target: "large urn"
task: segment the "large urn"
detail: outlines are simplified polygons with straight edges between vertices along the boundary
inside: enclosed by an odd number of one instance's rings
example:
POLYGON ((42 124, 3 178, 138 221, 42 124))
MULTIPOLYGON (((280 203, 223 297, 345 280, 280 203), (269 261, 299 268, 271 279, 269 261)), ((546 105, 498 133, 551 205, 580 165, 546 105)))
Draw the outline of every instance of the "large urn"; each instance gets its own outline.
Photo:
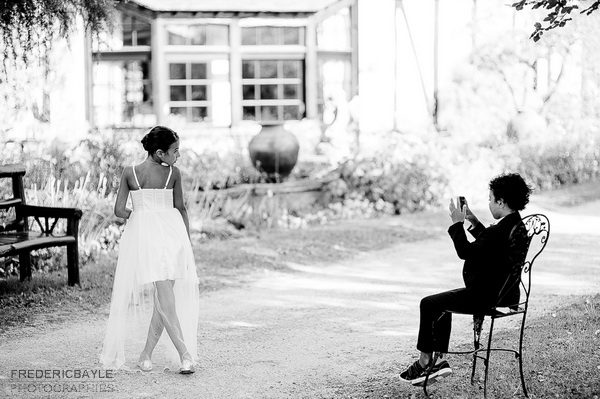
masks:
POLYGON ((299 150, 299 143, 294 134, 285 129, 282 125, 263 125, 260 133, 253 137, 250 142, 248 147, 251 160, 253 164, 259 171, 267 174, 270 180, 278 182, 288 176, 294 167, 297 161, 299 150))

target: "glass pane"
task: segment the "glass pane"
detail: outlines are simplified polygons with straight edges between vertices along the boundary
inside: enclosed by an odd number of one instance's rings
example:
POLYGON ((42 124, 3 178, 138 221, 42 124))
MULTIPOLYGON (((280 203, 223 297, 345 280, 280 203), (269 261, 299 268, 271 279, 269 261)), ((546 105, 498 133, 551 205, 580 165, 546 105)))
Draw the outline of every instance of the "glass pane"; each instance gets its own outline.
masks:
POLYGON ((260 99, 277 99, 277 85, 261 85, 260 88, 260 99))
POLYGON ((205 63, 201 63, 197 64, 192 62, 191 67, 191 79, 206 79, 207 77, 207 64, 205 63))
POLYGON ((256 120, 256 111, 254 106, 244 106, 243 109, 243 119, 246 120, 256 120))
POLYGON ((254 78, 255 76, 255 62, 253 61, 244 61, 242 65, 242 78, 254 78))
POLYGON ((297 84, 284 84, 283 87, 283 98, 286 99, 298 99, 299 97, 299 88, 297 84))
POLYGON ((276 78, 277 76, 277 61, 273 61, 269 60, 267 61, 260 61, 260 78, 276 78))
POLYGON ((278 120, 277 110, 277 106, 262 106, 261 109, 261 120, 266 121, 274 121, 278 120))
POLYGON ((191 44, 194 45, 205 45, 206 43, 206 27, 201 25, 193 25, 189 27, 189 36, 191 39, 191 44))
POLYGON ((283 114, 284 120, 297 120, 301 119, 299 108, 299 106, 284 106, 283 109, 283 114))
POLYGON ((207 30, 208 28, 207 43, 209 45, 229 45, 229 34, 228 36, 229 31, 228 26, 224 25, 208 25, 207 30))
POLYGON ((256 28, 252 27, 250 28, 242 28, 242 45, 256 45, 256 28))
POLYGON ((170 101, 185 101, 186 99, 186 86, 181 85, 179 86, 170 86, 170 101))
POLYGON ((122 24, 122 31, 123 45, 126 46, 132 46, 133 44, 133 40, 132 40, 134 28, 133 25, 133 21, 132 17, 125 15, 123 15, 122 24))
POLYGON ((283 73, 283 77, 288 78, 299 78, 300 76, 300 61, 282 61, 283 73))
POLYGON ((185 68, 185 64, 181 63, 176 63, 178 64, 169 64, 170 73, 169 74, 169 78, 172 79, 185 79, 186 77, 185 68))
POLYGON ((288 45, 301 44, 300 41, 300 28, 296 27, 283 27, 283 32, 284 44, 288 45))
POLYGON ((351 28, 349 8, 344 8, 335 15, 333 15, 320 22, 317 26, 317 45, 319 49, 336 50, 340 50, 347 51, 350 47, 350 38, 351 28))
POLYGON ((192 85, 191 88, 192 92, 191 95, 191 99, 194 101, 202 101, 207 100, 207 86, 205 85, 192 85))
POLYGON ((186 38, 183 36, 172 32, 168 32, 168 44, 171 45, 185 45, 186 43, 186 38))
POLYGON ((143 22, 139 20, 136 20, 135 27, 137 35, 137 45, 151 45, 151 24, 143 22))
POLYGON ((176 115, 181 115, 186 116, 187 112, 187 108, 185 107, 171 107, 170 109, 170 113, 176 115))
POLYGON ((207 109, 206 107, 193 107, 191 108, 192 112, 192 121, 195 122, 200 122, 206 119, 208 114, 207 109))
POLYGON ((265 26, 259 28, 259 44, 264 45, 274 45, 278 44, 278 28, 276 27, 265 26))
POLYGON ((246 100, 253 100, 256 98, 255 95, 255 86, 253 85, 243 85, 243 99, 246 100))

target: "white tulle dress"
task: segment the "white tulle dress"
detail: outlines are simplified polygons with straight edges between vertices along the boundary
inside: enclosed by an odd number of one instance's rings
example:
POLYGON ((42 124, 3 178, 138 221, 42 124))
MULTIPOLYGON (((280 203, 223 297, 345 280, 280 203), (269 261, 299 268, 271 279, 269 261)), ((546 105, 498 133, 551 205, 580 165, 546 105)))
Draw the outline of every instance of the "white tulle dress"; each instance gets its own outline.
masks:
MULTIPOLYGON (((128 369, 127 358, 136 361, 144 345, 152 312, 154 288, 154 281, 174 280, 174 289, 176 310, 186 347, 195 362, 197 361, 197 334, 199 303, 198 278, 192 248, 182 216, 173 203, 173 190, 167 188, 172 172, 172 166, 164 189, 144 189, 140 187, 134 166, 133 170, 138 189, 130 191, 133 209, 120 242, 118 258, 110 307, 110 312, 100 361, 106 369, 128 369)), ((166 331, 163 331, 161 340, 170 360, 178 361, 179 357, 166 331)))

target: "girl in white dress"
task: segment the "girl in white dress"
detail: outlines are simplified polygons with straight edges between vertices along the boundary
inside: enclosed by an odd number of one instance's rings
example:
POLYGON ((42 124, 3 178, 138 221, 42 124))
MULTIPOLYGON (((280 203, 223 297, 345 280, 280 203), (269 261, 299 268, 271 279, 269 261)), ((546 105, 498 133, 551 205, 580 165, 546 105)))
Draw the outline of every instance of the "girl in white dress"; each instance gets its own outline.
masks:
POLYGON ((127 219, 127 224, 121 239, 106 334, 100 359, 105 368, 125 368, 125 343, 129 333, 127 325, 143 304, 145 296, 153 295, 153 310, 145 346, 139 357, 138 367, 144 371, 152 370, 152 353, 162 333, 165 328, 178 353, 181 364, 180 373, 189 375, 195 371, 199 301, 198 280, 189 234, 189 221, 183 198, 182 179, 179 169, 173 166, 179 157, 179 139, 177 134, 169 128, 156 126, 141 141, 149 155, 143 163, 124 169, 114 209, 116 216, 127 219), (134 209, 127 209, 126 204, 130 194, 134 209))

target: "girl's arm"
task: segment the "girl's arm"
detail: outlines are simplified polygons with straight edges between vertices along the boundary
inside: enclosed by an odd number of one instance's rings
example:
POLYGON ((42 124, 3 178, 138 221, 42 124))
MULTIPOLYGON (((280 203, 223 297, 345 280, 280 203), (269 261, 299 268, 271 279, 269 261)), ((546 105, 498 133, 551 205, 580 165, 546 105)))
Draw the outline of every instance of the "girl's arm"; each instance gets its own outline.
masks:
POLYGON ((179 168, 175 167, 173 169, 174 183, 173 190, 174 206, 180 212, 187 230, 188 236, 190 236, 189 224, 189 220, 187 210, 185 206, 184 201, 182 183, 182 177, 179 168))
POLYGON ((128 219, 132 211, 126 207, 126 205, 130 190, 128 182, 128 178, 130 167, 126 167, 122 173, 120 185, 118 191, 117 196, 114 207, 114 212, 116 216, 121 218, 128 219))

